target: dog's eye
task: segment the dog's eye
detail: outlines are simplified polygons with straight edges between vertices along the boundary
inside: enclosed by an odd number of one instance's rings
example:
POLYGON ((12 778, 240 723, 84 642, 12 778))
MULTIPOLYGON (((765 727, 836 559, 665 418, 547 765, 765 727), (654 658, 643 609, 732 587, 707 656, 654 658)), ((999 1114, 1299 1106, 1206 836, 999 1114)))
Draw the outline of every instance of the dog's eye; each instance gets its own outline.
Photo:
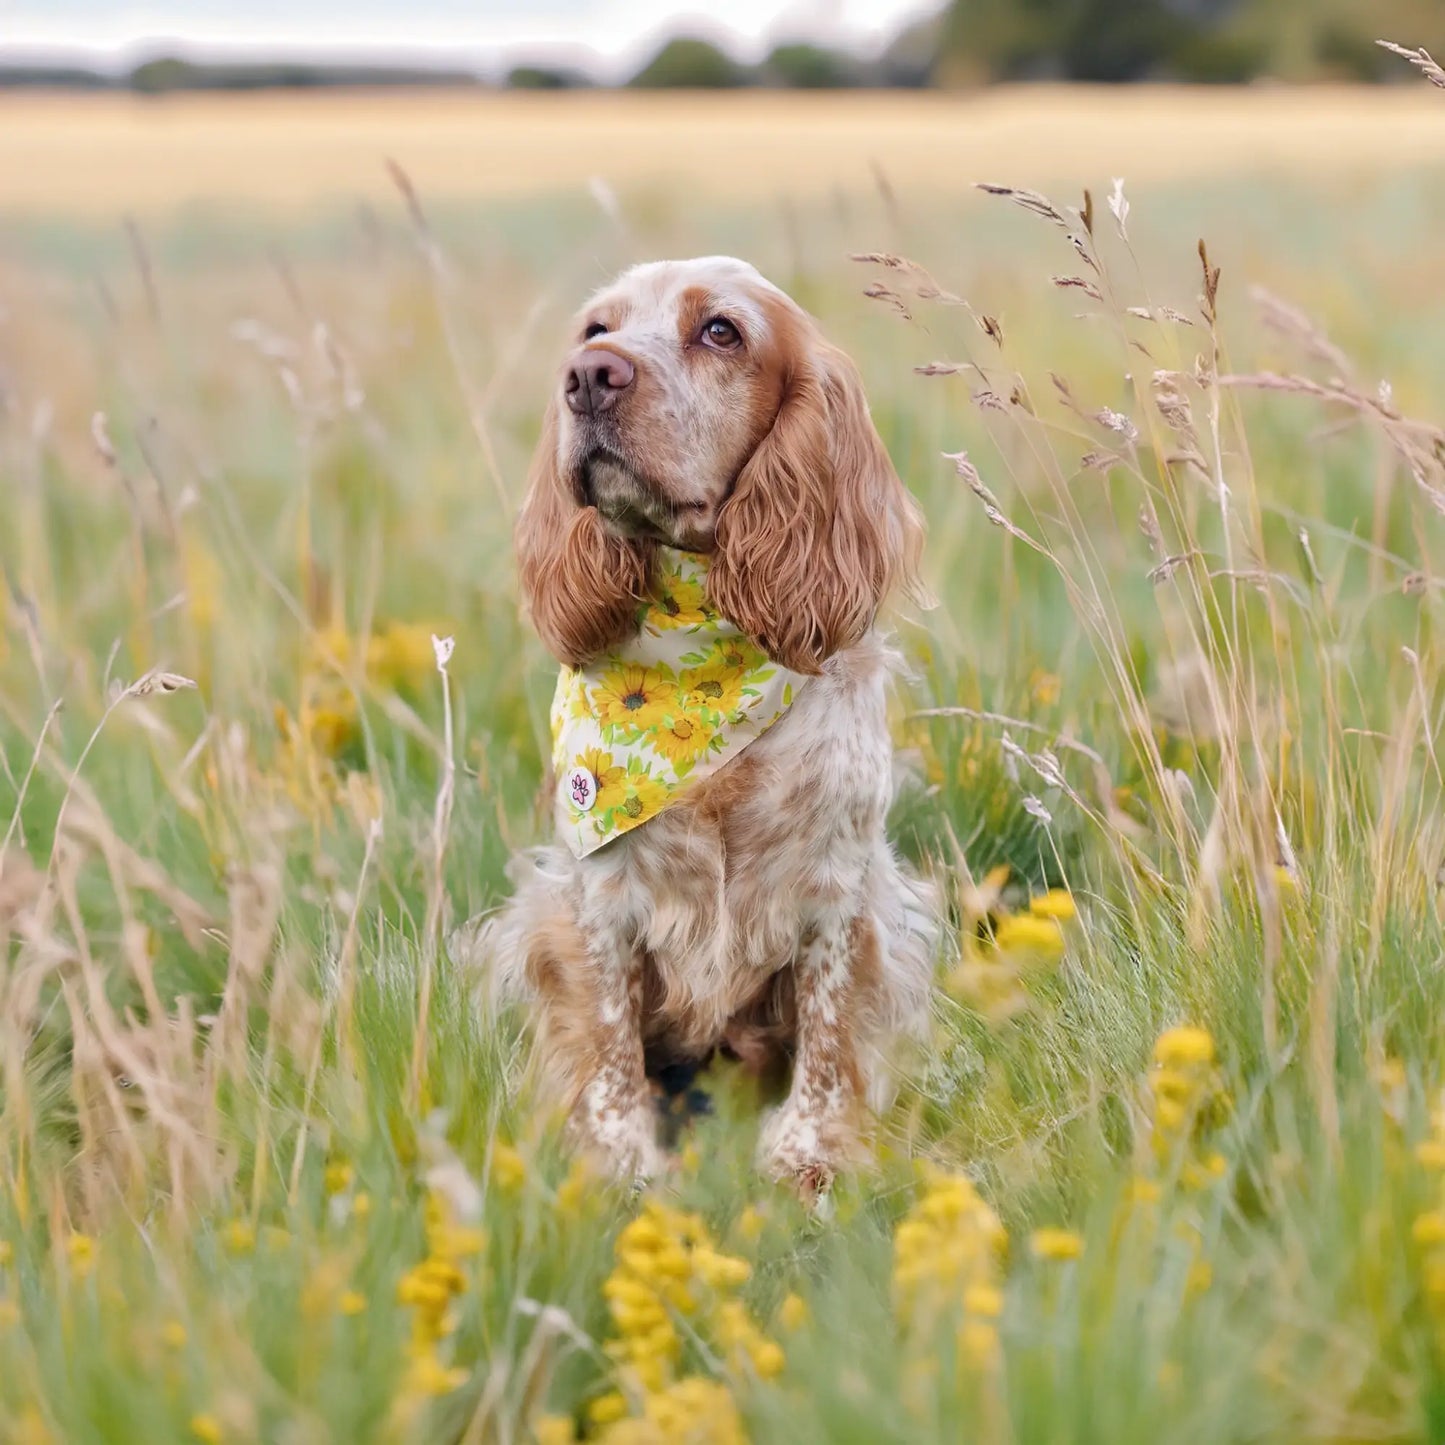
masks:
POLYGON ((721 350, 733 350, 741 344, 741 337, 735 326, 724 317, 714 317, 705 323, 702 329, 702 338, 708 345, 721 350))
POLYGON ((609 328, 606 324, 599 321, 594 321, 586 326, 584 333, 584 340, 589 340, 601 335, 606 334, 609 328))

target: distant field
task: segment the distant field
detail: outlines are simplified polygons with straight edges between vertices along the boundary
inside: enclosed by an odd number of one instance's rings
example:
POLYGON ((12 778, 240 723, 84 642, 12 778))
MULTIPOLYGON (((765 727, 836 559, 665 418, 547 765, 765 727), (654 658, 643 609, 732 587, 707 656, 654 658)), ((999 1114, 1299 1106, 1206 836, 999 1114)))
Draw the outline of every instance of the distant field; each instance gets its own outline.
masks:
POLYGON ((590 93, 550 96, 443 93, 187 97, 151 100, 128 97, 22 96, 0 99, 0 211, 101 215, 120 207, 144 213, 203 198, 291 207, 384 191, 383 157, 396 157, 428 192, 459 196, 517 196, 575 188, 596 175, 622 187, 674 177, 701 183, 711 204, 787 191, 816 194, 868 182, 873 162, 903 189, 1000 174, 1031 184, 1112 169, 1139 180, 1239 171, 1381 170, 1445 161, 1445 110, 1425 86, 1397 90, 1329 89, 1294 90, 1013 88, 970 97, 910 93, 805 95, 748 92, 721 96, 590 93))

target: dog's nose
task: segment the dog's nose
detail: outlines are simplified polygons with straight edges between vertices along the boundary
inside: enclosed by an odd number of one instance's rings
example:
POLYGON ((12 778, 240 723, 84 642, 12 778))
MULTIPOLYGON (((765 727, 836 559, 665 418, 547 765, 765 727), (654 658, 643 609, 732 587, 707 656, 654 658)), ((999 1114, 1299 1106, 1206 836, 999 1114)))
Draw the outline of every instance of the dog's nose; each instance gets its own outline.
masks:
POLYGON ((588 415, 600 412, 613 404, 635 379, 635 369, 630 361, 613 351, 599 348, 583 350, 574 360, 567 373, 564 388, 567 405, 575 414, 588 415))

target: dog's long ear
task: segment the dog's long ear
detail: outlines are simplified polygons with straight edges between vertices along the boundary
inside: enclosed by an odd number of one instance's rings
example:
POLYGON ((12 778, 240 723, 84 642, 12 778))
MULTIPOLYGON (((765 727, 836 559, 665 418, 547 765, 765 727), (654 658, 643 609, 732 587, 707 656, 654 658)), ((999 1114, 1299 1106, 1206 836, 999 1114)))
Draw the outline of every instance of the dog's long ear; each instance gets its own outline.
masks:
POLYGON ((514 532, 522 597, 536 630, 552 655, 567 665, 579 667, 635 630, 639 605, 645 594, 651 566, 651 545, 628 542, 607 531, 595 507, 583 505, 570 480, 562 474, 558 457, 558 402, 554 399, 548 408, 528 480, 526 496, 514 532))
POLYGON ((776 421, 738 477, 736 488, 719 515, 708 587, 715 606, 776 661, 800 673, 815 674, 833 653, 859 640, 870 629, 884 597, 897 582, 914 587, 923 534, 920 509, 901 482, 872 423, 857 368, 844 353, 812 336, 790 364, 776 421))

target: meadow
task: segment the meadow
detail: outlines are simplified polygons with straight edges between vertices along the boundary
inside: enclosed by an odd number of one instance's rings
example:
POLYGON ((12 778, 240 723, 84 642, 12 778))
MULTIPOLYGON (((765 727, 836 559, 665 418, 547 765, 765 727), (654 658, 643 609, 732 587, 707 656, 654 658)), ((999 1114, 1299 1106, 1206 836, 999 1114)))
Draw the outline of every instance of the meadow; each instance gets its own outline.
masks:
POLYGON ((366 181, 269 180, 238 131, 205 171, 154 171, 93 124, 82 168, 27 179, 7 120, 0 154, 0 958, 0 1440, 20 1442, 429 1442, 1412 1441, 1445 1438, 1445 824, 1440 733, 1445 421, 1445 197, 1444 98, 1423 83, 1407 94, 1318 97, 1317 124, 1272 122, 1301 97, 1236 97, 1223 155, 1186 98, 1140 91, 1125 125, 1100 131, 1098 98, 1047 97, 1058 145, 956 158, 940 145, 894 170, 861 123, 825 142, 832 169, 712 170, 706 118, 686 183, 650 169, 621 141, 615 183, 487 184, 410 162, 379 119, 366 181), (925 572, 937 605, 892 619, 914 675, 897 700, 899 846, 942 883, 950 914, 930 1041, 878 1136, 877 1162, 814 1215, 750 1168, 760 1100, 724 1065, 704 1080, 712 1108, 682 1130, 674 1172, 640 1199, 587 1175, 531 1098, 521 1018, 488 1016, 475 963, 451 932, 504 897, 507 856, 546 833, 540 792, 553 668, 518 614, 508 535, 566 317, 586 290, 632 259, 720 251, 748 255, 859 359, 882 435, 930 519, 925 572))

